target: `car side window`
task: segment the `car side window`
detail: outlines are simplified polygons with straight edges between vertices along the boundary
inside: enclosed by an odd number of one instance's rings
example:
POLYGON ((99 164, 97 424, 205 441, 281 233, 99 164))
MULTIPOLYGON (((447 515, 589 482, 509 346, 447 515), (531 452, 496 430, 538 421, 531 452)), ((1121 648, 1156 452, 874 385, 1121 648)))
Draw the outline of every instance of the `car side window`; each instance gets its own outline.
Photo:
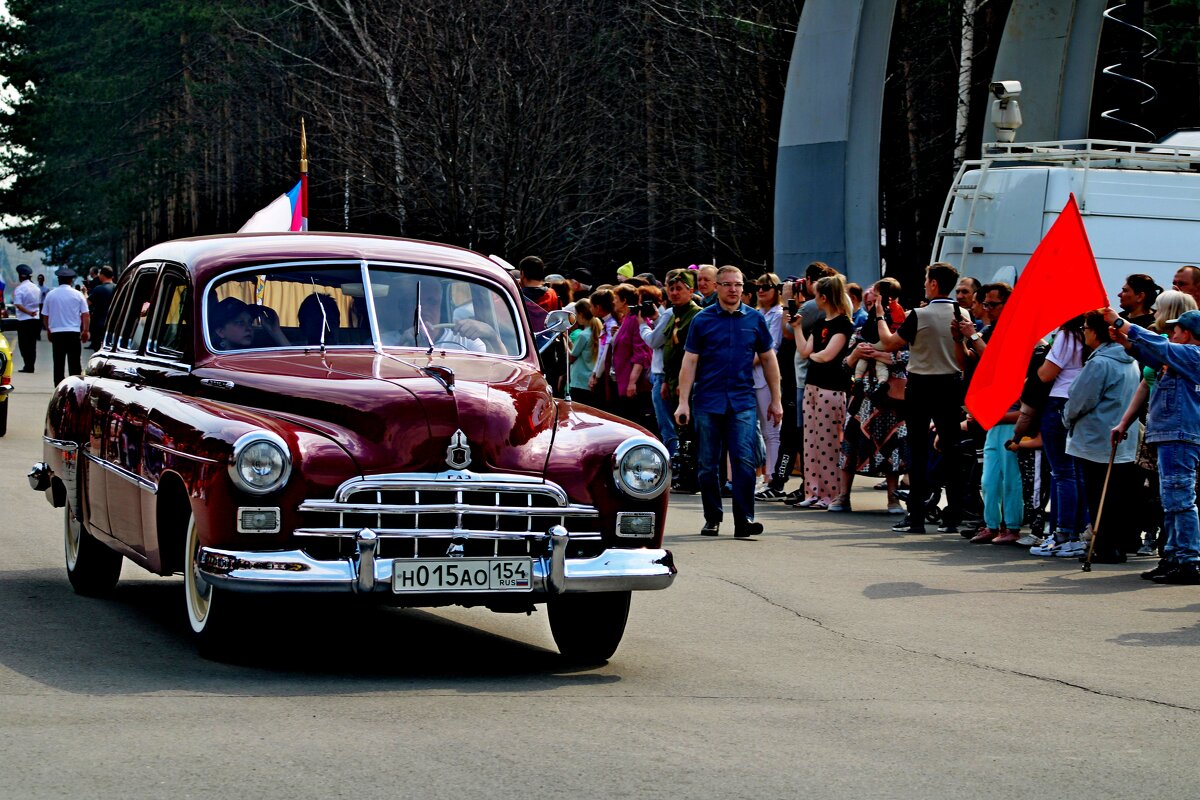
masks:
POLYGON ((186 360, 190 357, 191 327, 190 288, 186 276, 175 271, 165 271, 154 304, 156 311, 151 334, 147 347, 147 352, 175 360, 186 360))
POLYGON ((103 347, 107 349, 114 348, 129 301, 130 291, 130 284, 126 282, 120 282, 116 290, 110 310, 103 340, 103 347))
POLYGON ((141 268, 133 279, 128 306, 120 327, 116 344, 117 350, 136 351, 141 345, 149 317, 152 295, 157 273, 156 267, 141 268))

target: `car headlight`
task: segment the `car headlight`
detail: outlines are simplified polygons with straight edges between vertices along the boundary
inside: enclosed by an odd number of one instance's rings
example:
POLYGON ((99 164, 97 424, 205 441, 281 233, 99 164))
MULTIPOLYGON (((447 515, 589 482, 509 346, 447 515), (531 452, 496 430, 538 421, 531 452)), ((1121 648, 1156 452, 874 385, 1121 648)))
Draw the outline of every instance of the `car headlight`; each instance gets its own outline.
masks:
POLYGON ((281 437, 268 431, 255 431, 243 435, 235 442, 229 472, 235 484, 244 491, 254 494, 267 494, 280 488, 287 482, 291 469, 291 459, 289 449, 281 437))
POLYGON ((659 441, 646 437, 639 436, 625 440, 616 450, 613 457, 613 471, 616 484, 625 494, 637 499, 652 499, 663 493, 670 485, 670 466, 669 455, 665 447, 659 441))

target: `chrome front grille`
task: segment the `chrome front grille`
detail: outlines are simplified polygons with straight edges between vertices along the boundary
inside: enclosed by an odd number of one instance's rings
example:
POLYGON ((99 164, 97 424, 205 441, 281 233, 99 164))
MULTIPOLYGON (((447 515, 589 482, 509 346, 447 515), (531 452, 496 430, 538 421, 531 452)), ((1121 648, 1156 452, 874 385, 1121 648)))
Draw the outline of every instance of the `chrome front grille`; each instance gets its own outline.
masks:
POLYGON ((336 558, 353 549, 354 534, 367 527, 379 538, 380 555, 393 558, 442 557, 455 545, 456 553, 466 556, 542 556, 549 527, 560 524, 568 530, 574 551, 593 551, 584 543, 600 541, 599 515, 595 507, 572 504, 561 486, 525 476, 454 471, 434 474, 403 473, 355 478, 341 485, 332 500, 307 500, 299 506, 303 524, 293 532, 298 536, 336 541, 311 544, 313 553, 336 558))

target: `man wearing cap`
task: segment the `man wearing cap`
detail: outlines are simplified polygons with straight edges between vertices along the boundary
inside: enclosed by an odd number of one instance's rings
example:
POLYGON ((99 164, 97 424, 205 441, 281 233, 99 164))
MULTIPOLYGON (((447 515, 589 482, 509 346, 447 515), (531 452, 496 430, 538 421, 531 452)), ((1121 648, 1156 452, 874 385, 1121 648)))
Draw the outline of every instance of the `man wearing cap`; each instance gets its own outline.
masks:
POLYGON ((590 271, 585 268, 576 268, 570 274, 568 278, 572 292, 572 296, 578 298, 586 297, 592 290, 592 277, 590 271))
POLYGON ((19 279, 19 283, 13 295, 17 321, 18 347, 24 364, 19 371, 23 373, 34 373, 39 333, 42 323, 40 317, 42 302, 42 294, 31 278, 32 270, 27 264, 19 264, 16 269, 19 279))
POLYGON ((82 343, 89 340, 90 315, 86 298, 71 286, 76 274, 70 267, 62 267, 55 272, 59 285, 46 296, 42 309, 42 321, 49 334, 52 347, 54 382, 56 386, 65 378, 64 366, 68 364, 72 375, 77 375, 82 371, 81 358, 82 343))
MULTIPOLYGON (((1114 340, 1129 349, 1138 361, 1159 372, 1150 402, 1145 429, 1145 443, 1156 445, 1166 540, 1159 565, 1141 576, 1158 583, 1192 585, 1200 584, 1200 521, 1196 506, 1196 481, 1200 458, 1200 311, 1191 310, 1165 324, 1173 327, 1168 339, 1123 319, 1109 307, 1103 312, 1114 340)), ((1114 445, 1126 437, 1126 432, 1136 418, 1141 405, 1136 394, 1124 417, 1112 431, 1114 445)))

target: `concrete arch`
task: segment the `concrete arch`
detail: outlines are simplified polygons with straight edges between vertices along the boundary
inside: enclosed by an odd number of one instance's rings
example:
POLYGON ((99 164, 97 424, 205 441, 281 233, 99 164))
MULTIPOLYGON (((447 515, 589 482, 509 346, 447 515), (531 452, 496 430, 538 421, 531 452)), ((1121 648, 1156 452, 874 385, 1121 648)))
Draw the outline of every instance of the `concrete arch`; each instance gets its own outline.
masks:
MULTIPOLYGON (((1013 0, 993 71, 993 80, 1020 80, 1023 88, 1020 101, 1024 123, 1017 133, 1017 140, 1027 142, 1087 138, 1091 111, 1091 102, 1106 0, 1013 0)), ((984 118, 983 141, 995 141, 990 119, 984 118)))
MULTIPOLYGON (((896 0, 807 0, 799 22, 790 65, 779 136, 774 223, 774 270, 781 275, 798 275, 811 260, 823 260, 845 272, 851 280, 865 284, 878 278, 880 270, 878 204, 879 182, 879 150, 884 82, 896 0)), ((1086 137, 1105 0, 1013 0, 993 75, 996 80, 1020 80, 1024 87, 1021 101, 1025 123, 1017 135, 1022 142, 1086 137)), ((984 141, 993 139, 988 120, 984 141)))
POLYGON ((887 58, 896 0, 808 0, 801 15, 790 64, 779 137, 774 221, 775 271, 781 275, 800 275, 809 261, 826 261, 856 281, 870 281, 879 274, 878 180, 880 127, 887 58))

